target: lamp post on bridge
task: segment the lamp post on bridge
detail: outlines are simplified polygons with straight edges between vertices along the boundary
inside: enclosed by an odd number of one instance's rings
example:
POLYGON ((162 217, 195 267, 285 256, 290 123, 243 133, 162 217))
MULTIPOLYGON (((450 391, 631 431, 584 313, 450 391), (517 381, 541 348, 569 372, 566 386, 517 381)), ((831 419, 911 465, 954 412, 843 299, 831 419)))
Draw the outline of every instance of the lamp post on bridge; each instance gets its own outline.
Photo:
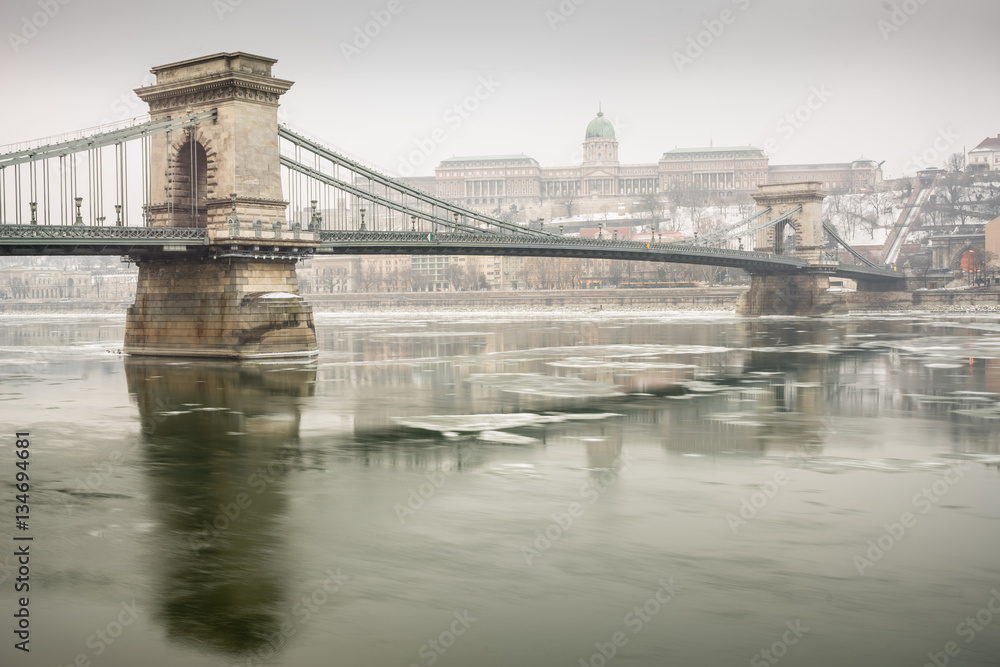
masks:
POLYGON ((76 212, 74 226, 80 226, 84 225, 82 217, 81 209, 83 198, 78 196, 73 199, 75 200, 76 212))
POLYGON ((37 202, 31 201, 33 202, 29 202, 30 210, 31 214, 30 225, 37 225, 37 202))
POLYGON ((362 206, 359 210, 360 214, 360 227, 359 232, 365 232, 367 231, 365 223, 365 216, 366 208, 362 206))
POLYGON ((312 232, 319 231, 322 223, 322 214, 319 213, 317 209, 318 200, 311 200, 311 216, 308 231, 312 232))

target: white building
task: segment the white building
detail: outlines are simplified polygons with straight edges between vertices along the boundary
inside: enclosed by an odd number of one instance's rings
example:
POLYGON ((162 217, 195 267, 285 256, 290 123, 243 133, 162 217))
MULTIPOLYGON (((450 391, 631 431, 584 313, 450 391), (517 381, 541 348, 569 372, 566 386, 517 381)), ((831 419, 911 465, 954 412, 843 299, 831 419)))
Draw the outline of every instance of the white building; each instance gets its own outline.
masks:
POLYGON ((995 138, 991 137, 986 139, 968 153, 967 171, 971 172, 992 171, 1000 171, 1000 133, 995 138))

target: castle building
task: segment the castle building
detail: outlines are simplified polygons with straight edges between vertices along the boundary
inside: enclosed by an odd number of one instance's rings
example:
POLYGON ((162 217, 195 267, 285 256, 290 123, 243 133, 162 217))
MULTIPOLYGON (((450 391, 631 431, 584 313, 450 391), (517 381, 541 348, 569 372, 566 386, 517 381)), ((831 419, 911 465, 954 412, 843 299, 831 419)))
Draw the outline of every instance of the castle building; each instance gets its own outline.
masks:
POLYGON ((843 192, 862 192, 882 183, 881 165, 872 160, 863 157, 850 163, 807 164, 799 165, 774 165, 769 168, 768 183, 780 183, 814 181, 822 183, 825 190, 836 193, 843 192))
POLYGON ((621 164, 618 155, 619 148, 614 126, 600 110, 586 127, 581 164, 545 168, 529 155, 520 154, 453 157, 440 162, 433 177, 412 177, 403 180, 441 198, 483 213, 517 222, 609 213, 629 214, 680 205, 749 203, 749 195, 764 183, 818 180, 833 192, 861 192, 882 182, 881 165, 863 158, 850 163, 806 165, 771 165, 764 150, 753 146, 677 148, 664 152, 657 163, 621 164))

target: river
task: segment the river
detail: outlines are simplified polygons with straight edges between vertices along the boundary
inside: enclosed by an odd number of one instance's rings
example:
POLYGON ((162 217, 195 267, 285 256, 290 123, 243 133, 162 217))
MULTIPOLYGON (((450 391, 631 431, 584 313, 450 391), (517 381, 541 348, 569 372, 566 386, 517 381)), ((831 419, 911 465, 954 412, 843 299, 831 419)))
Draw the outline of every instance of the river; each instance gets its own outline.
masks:
POLYGON ((689 666, 1000 665, 1000 317, 981 315, 902 314, 826 319, 738 319, 724 313, 572 314, 449 313, 420 314, 317 315, 318 359, 251 363, 121 357, 125 318, 114 316, 19 316, 0 319, 0 394, 5 442, 0 458, 6 546, 0 559, 0 609, 7 620, 0 660, 3 665, 212 666, 689 666), (17 471, 28 472, 30 517, 24 530, 15 529, 17 471), (28 595, 30 654, 16 649, 19 600, 28 595), (30 591, 16 592, 19 548, 30 544, 30 591), (17 469, 15 432, 29 432, 29 464, 17 469))

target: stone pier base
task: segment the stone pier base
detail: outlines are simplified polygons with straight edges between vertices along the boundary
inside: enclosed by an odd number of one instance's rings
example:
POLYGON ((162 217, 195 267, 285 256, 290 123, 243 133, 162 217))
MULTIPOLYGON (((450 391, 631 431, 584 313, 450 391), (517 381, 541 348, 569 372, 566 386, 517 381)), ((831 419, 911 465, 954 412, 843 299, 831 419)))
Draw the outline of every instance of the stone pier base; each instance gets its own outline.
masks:
POLYGON ((267 357, 312 355, 318 352, 311 305, 299 296, 295 262, 290 260, 212 259, 188 259, 160 258, 140 261, 135 304, 128 309, 124 348, 127 354, 157 356, 232 358, 239 359, 267 357))
POLYGON ((742 296, 737 308, 737 314, 745 317, 766 316, 822 316, 846 312, 846 302, 841 294, 828 292, 829 278, 824 275, 806 274, 808 275, 752 275, 750 289, 742 296))

